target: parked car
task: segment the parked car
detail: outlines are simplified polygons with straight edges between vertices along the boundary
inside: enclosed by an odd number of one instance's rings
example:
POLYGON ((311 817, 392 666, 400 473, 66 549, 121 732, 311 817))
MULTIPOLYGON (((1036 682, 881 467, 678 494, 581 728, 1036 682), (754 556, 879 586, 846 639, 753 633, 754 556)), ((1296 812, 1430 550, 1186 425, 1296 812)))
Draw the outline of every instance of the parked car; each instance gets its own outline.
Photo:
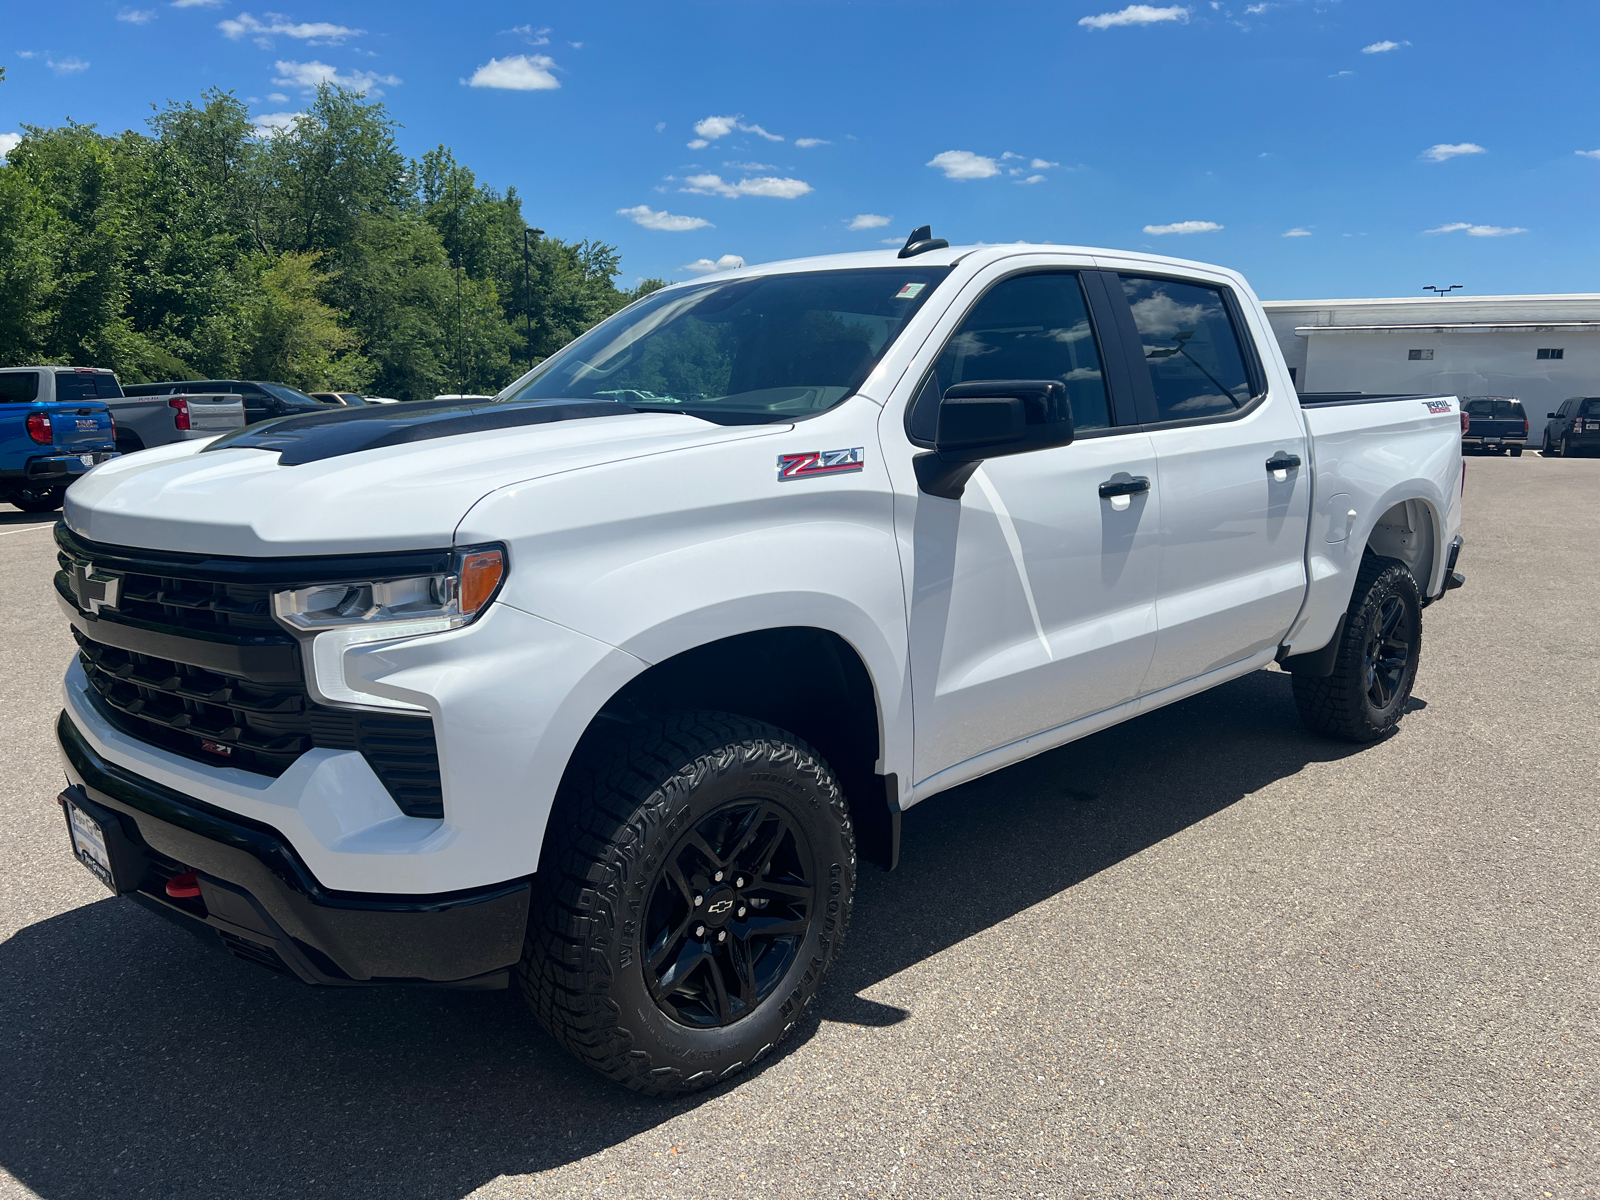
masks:
POLYGON ((433 399, 437 401, 447 401, 451 400, 462 401, 490 401, 496 397, 479 394, 453 393, 455 394, 438 394, 433 399))
POLYGON ((96 465, 116 457, 114 421, 106 404, 94 399, 58 400, 40 397, 42 370, 0 370, 0 501, 31 513, 49 512, 61 506, 68 485, 96 465))
POLYGON ((1384 737, 1403 718, 1419 662, 1423 608, 1462 584, 1460 405, 1454 396, 1298 397, 1260 302, 1235 271, 1146 254, 1044 245, 948 246, 922 228, 903 249, 764 265, 660 289, 582 335, 492 402, 302 417, 101 467, 68 494, 55 584, 79 640, 58 728, 69 785, 60 797, 78 859, 113 891, 217 937, 232 953, 316 984, 516 985, 554 1037, 596 1070, 651 1095, 700 1090, 761 1060, 810 1010, 851 923, 858 854, 894 866, 903 811, 933 794, 1279 662, 1310 730, 1361 743, 1384 737), (597 396, 618 388, 658 397, 625 404, 597 396))
POLYGON ((1593 454, 1600 450, 1600 397, 1574 397, 1564 401, 1556 411, 1547 413, 1548 422, 1544 431, 1542 451, 1544 455, 1561 457, 1585 453, 1593 454))
POLYGON ((363 398, 368 405, 385 405, 403 403, 396 398, 368 395, 363 398))
POLYGON ((1517 399, 1502 397, 1462 397, 1462 403, 1469 422, 1463 427, 1462 448, 1500 453, 1507 452, 1513 457, 1521 457, 1529 431, 1529 424, 1523 405, 1517 399))
POLYGON ((116 450, 124 454, 174 442, 212 437, 244 426, 244 410, 238 396, 223 394, 187 394, 182 396, 137 394, 143 384, 124 389, 113 371, 103 368, 41 366, 0 369, 0 376, 12 376, 24 381, 8 385, 26 391, 33 390, 41 400, 70 402, 86 399, 98 400, 109 408, 116 424, 116 450))
POLYGON ((314 399, 326 405, 342 407, 364 407, 367 403, 366 399, 359 394, 348 392, 314 392, 308 394, 314 399))
POLYGON ((326 406, 305 393, 282 383, 232 380, 206 380, 129 385, 125 390, 129 395, 152 396, 168 396, 180 393, 231 393, 243 397, 246 424, 275 417, 325 411, 326 406))

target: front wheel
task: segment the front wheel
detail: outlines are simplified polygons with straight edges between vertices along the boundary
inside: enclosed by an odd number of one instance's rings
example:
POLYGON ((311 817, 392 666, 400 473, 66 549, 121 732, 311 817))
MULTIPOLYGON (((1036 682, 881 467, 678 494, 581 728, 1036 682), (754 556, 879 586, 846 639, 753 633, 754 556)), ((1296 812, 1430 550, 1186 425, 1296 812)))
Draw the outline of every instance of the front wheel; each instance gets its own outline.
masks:
POLYGON ((1293 694, 1302 721, 1312 732, 1361 744, 1378 740, 1396 727, 1410 698, 1420 657, 1421 639, 1421 591, 1407 566, 1392 558, 1367 556, 1363 562, 1347 615, 1333 672, 1326 678, 1304 675, 1293 676, 1293 694))
POLYGON ((805 1016, 847 934, 855 884, 856 850, 845 799, 829 766, 804 741, 776 727, 728 714, 696 712, 634 724, 581 750, 561 787, 537 878, 539 891, 518 976, 522 991, 538 1019, 571 1053, 603 1074, 650 1095, 694 1092, 760 1061, 805 1016))
POLYGON ((61 507, 66 492, 66 487, 21 487, 9 495, 9 502, 24 513, 43 513, 53 511, 61 507))

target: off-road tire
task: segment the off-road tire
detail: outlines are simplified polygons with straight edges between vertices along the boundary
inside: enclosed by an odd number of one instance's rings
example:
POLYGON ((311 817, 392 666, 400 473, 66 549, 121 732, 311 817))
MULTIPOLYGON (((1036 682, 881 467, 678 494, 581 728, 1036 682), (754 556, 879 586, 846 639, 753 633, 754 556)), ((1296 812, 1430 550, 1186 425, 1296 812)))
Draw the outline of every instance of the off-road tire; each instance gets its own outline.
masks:
POLYGON ((1509 456, 1515 458, 1520 458, 1523 453, 1523 447, 1517 446, 1509 449, 1509 456))
POLYGON ((43 513, 53 511, 60 508, 64 500, 65 487, 44 489, 19 489, 11 493, 7 498, 12 505, 24 512, 31 513, 43 513))
POLYGON ((560 787, 538 873, 524 954, 518 969, 519 986, 538 1020, 565 1048, 593 1069, 642 1093, 663 1096, 693 1092, 725 1079, 761 1060, 805 1017, 843 943, 851 915, 856 873, 855 841, 846 801, 830 768, 817 752, 795 735, 757 721, 717 712, 692 712, 620 726, 581 747, 560 787), (813 889, 809 920, 773 990, 731 1023, 712 1028, 679 1023, 658 1003, 646 978, 648 949, 643 943, 650 903, 678 845, 715 815, 752 799, 778 807, 790 818, 798 859, 810 855, 813 889))
POLYGON ((1409 569, 1397 559, 1368 555, 1364 558, 1353 592, 1332 674, 1326 678, 1298 674, 1293 677, 1294 700, 1303 722, 1314 734, 1360 743, 1374 742, 1388 734, 1399 722, 1410 698, 1421 653, 1421 592, 1409 569), (1398 600, 1409 626, 1408 650, 1392 695, 1381 705, 1372 697, 1368 656, 1373 640, 1376 623, 1390 598, 1398 600))

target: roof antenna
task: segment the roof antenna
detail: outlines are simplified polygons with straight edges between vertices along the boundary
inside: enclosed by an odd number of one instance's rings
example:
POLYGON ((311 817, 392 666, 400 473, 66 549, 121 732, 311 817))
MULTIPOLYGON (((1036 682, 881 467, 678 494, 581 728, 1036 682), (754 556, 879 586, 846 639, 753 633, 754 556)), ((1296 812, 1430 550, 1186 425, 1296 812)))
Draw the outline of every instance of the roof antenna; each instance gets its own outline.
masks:
POLYGON ((904 246, 899 252, 898 257, 902 259, 909 258, 933 250, 946 248, 950 245, 947 240, 932 238, 930 225, 923 225, 912 232, 904 246))

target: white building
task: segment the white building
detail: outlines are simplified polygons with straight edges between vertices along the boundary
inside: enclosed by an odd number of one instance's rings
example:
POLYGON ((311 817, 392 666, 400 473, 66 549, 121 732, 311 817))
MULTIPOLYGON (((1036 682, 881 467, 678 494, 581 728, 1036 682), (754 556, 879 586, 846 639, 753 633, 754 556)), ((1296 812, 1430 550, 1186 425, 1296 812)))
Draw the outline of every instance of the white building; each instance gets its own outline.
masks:
POLYGON ((1529 445, 1539 444, 1548 413, 1569 396, 1600 396, 1600 294, 1476 296, 1265 302, 1266 313, 1301 392, 1438 393, 1466 396, 1496 395, 1521 399, 1529 417, 1529 445))

